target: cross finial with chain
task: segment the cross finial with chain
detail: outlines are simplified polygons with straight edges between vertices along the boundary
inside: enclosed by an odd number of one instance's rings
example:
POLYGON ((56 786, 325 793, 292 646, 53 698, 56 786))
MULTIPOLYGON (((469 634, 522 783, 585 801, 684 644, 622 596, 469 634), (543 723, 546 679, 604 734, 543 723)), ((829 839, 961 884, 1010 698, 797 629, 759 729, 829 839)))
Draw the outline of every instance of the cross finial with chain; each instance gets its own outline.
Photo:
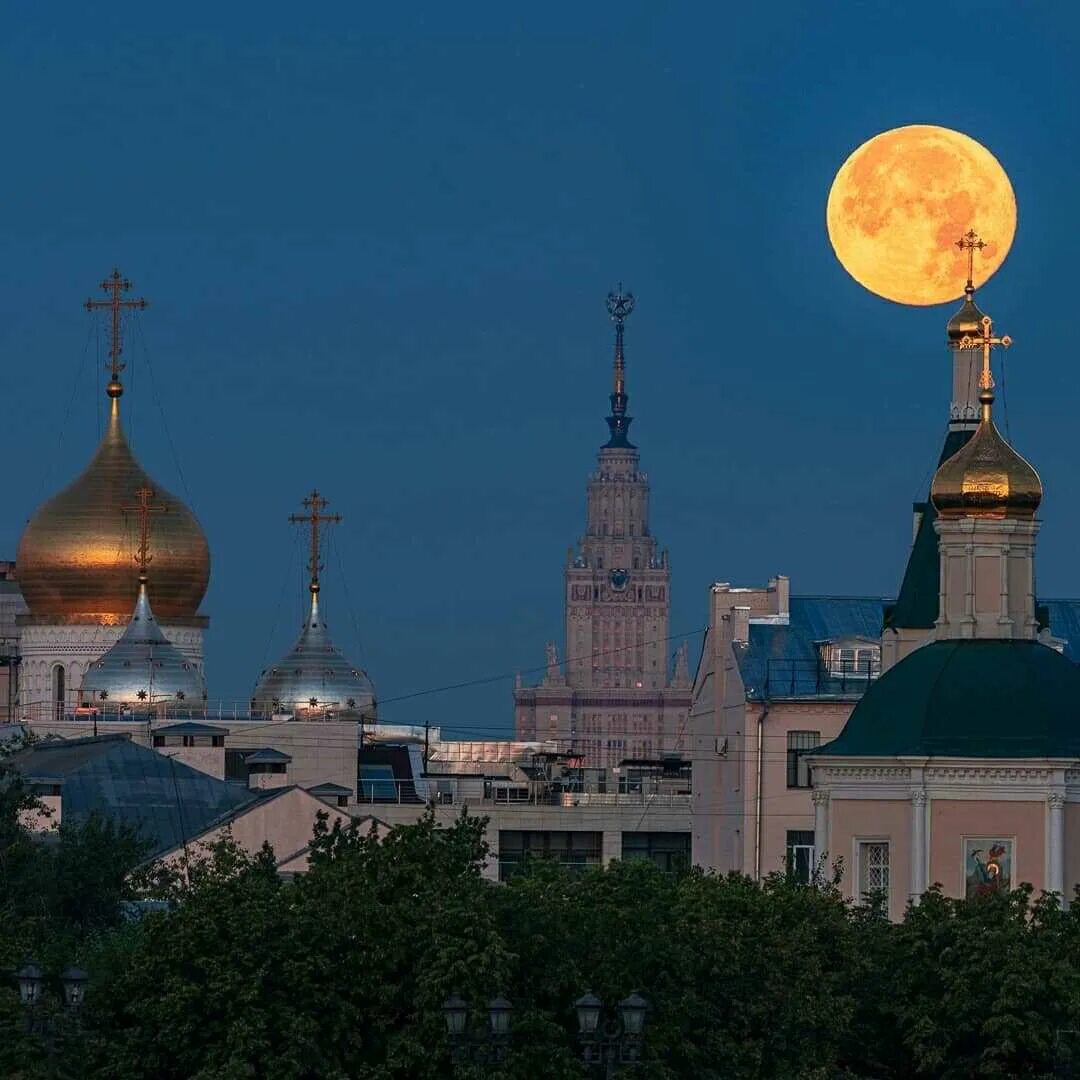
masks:
POLYGON ((122 339, 122 312, 126 310, 143 310, 149 305, 145 298, 131 299, 122 299, 122 293, 129 291, 131 287, 130 281, 122 276, 117 268, 113 273, 100 284, 101 289, 110 296, 105 300, 88 299, 84 307, 91 312, 98 309, 108 309, 111 313, 109 364, 112 376, 106 390, 111 398, 118 398, 122 393, 122 385, 119 380, 119 374, 126 366, 120 359, 123 350, 122 339))
POLYGON ((168 508, 163 505, 152 505, 150 501, 156 493, 146 485, 136 489, 135 495, 139 501, 137 506, 129 507, 122 507, 122 512, 138 514, 140 519, 139 542, 134 558, 140 572, 139 576, 140 582, 146 582, 148 566, 153 557, 149 554, 149 516, 154 513, 168 513, 168 508))
POLYGON ((1009 335, 994 336, 992 321, 989 315, 984 315, 981 321, 982 332, 979 336, 967 335, 960 339, 958 346, 961 349, 981 348, 983 353, 982 367, 979 379, 979 398, 982 408, 982 419, 989 422, 991 415, 991 406, 994 400, 994 381, 991 369, 991 351, 994 347, 1009 348, 1013 341, 1009 335))
POLYGON ((974 272, 974 258, 976 250, 980 251, 986 246, 986 242, 981 239, 972 228, 954 243, 962 252, 966 250, 968 265, 965 293, 970 299, 974 292, 973 276, 974 272))
POLYGON ((313 490, 303 501, 303 506, 307 512, 303 514, 291 514, 288 521, 295 524, 307 524, 310 529, 310 556, 309 560, 310 582, 309 588, 314 595, 320 590, 319 574, 323 567, 319 557, 319 526, 324 523, 339 523, 343 520, 340 514, 326 514, 322 512, 329 504, 327 500, 321 496, 317 489, 313 490))

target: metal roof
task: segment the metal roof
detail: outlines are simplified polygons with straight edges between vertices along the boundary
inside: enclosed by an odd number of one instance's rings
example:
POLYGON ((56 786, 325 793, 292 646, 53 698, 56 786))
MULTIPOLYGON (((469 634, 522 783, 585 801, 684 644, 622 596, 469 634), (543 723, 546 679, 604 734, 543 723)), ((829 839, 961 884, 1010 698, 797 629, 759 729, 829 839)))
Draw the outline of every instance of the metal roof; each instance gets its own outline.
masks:
POLYGON ((830 678, 820 663, 820 645, 824 642, 855 638, 879 639, 886 600, 880 597, 845 597, 791 596, 789 623, 750 624, 748 644, 734 648, 739 669, 748 697, 783 696, 787 697, 850 696, 861 693, 867 680, 830 678))
POLYGON ((187 735, 215 735, 224 736, 229 734, 229 730, 224 727, 192 721, 185 721, 158 727, 152 728, 152 734, 187 735))
POLYGON ((332 782, 323 782, 306 789, 310 794, 318 796, 324 795, 345 796, 353 795, 352 789, 332 782))
POLYGON ((84 821, 95 814, 132 827, 149 845, 149 858, 182 844, 206 829, 216 819, 260 798, 259 793, 218 779, 130 740, 126 734, 112 734, 97 737, 40 742, 16 754, 11 760, 28 779, 63 779, 62 812, 64 821, 84 821))
POLYGON ((1080 757, 1080 669, 1057 651, 1033 640, 942 640, 918 648, 884 674, 858 703, 840 735, 815 753, 824 756, 1063 757, 1080 757))
POLYGON ((267 747, 256 750, 249 754, 245 755, 244 760, 245 764, 274 764, 283 763, 287 764, 292 761, 292 757, 286 753, 267 747))

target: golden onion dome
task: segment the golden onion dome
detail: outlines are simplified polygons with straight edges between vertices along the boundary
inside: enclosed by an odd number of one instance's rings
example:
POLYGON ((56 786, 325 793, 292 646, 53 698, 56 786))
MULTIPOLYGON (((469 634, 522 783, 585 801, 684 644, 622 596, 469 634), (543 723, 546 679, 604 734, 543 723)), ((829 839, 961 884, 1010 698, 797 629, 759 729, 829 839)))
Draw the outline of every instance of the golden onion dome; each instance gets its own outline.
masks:
POLYGON ((1043 489, 1039 476, 1033 467, 1003 439, 990 416, 990 407, 994 396, 991 388, 979 391, 984 414, 978 428, 961 449, 939 467, 931 485, 931 499, 940 516, 947 517, 975 517, 1032 519, 1041 503, 1043 489))
POLYGON ((110 417, 103 440, 83 474, 37 510, 30 519, 19 542, 16 562, 21 590, 32 615, 70 621, 127 622, 139 595, 139 572, 132 558, 135 515, 122 512, 136 508, 138 488, 151 488, 164 512, 153 515, 153 570, 156 614, 165 620, 195 617, 209 583, 210 561, 207 541, 191 509, 150 479, 133 456, 121 425, 118 396, 121 391, 118 383, 110 386, 110 417))
POLYGON ((958 347, 961 340, 965 337, 977 337, 981 335, 984 315, 973 300, 974 288, 969 284, 965 291, 965 298, 964 302, 947 324, 947 339, 949 344, 954 347, 958 347))

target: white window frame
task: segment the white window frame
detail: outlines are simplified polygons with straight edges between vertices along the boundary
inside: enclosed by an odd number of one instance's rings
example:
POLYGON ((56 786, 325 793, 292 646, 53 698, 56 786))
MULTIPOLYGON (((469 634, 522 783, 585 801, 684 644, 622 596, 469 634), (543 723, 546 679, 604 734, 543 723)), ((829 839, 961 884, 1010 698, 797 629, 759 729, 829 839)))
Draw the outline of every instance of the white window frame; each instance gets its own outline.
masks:
POLYGON ((873 679, 880 675, 881 667, 881 646, 867 639, 857 638, 846 638, 828 643, 828 653, 827 664, 830 677, 835 678, 873 679), (860 662, 860 657, 870 652, 869 662, 864 668, 860 662), (846 665, 844 654, 849 654, 846 665))
POLYGON ((864 888, 863 845, 885 845, 887 855, 888 883, 884 890, 887 903, 891 902, 892 896, 893 874, 892 847, 891 836, 871 835, 869 836, 857 836, 853 838, 853 887, 854 901, 859 904, 865 904, 867 895, 871 890, 864 888))

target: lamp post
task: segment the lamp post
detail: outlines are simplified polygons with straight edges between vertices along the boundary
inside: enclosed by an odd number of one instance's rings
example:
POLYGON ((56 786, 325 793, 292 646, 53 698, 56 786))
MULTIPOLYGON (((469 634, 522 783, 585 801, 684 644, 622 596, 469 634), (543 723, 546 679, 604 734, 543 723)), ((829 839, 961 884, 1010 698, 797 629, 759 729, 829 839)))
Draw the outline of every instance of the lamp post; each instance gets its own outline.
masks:
POLYGON ((77 1030, 79 1025, 79 1013, 84 1001, 88 977, 85 971, 75 966, 67 966, 60 976, 64 1009, 60 1012, 42 1011, 42 1007, 46 1002, 46 978, 41 966, 31 959, 15 973, 21 1003, 25 1010, 25 1024, 27 1032, 41 1036, 50 1057, 54 1053, 56 1036, 64 1033, 69 1027, 77 1030))
POLYGON ((633 993, 619 1002, 615 1010, 606 1010, 601 1000, 589 991, 573 1004, 577 1013, 582 1060, 589 1069, 604 1069, 604 1075, 609 1080, 622 1070, 635 1067, 641 1062, 645 1018, 649 1003, 640 995, 633 993))
POLYGON ((495 1065, 503 1063, 509 1054, 511 1034, 512 1003, 502 995, 497 996, 487 1004, 488 1026, 479 1032, 470 1031, 468 1005, 461 997, 455 994, 446 999, 442 1007, 452 1059, 455 1064, 475 1063, 481 1065, 495 1065))

